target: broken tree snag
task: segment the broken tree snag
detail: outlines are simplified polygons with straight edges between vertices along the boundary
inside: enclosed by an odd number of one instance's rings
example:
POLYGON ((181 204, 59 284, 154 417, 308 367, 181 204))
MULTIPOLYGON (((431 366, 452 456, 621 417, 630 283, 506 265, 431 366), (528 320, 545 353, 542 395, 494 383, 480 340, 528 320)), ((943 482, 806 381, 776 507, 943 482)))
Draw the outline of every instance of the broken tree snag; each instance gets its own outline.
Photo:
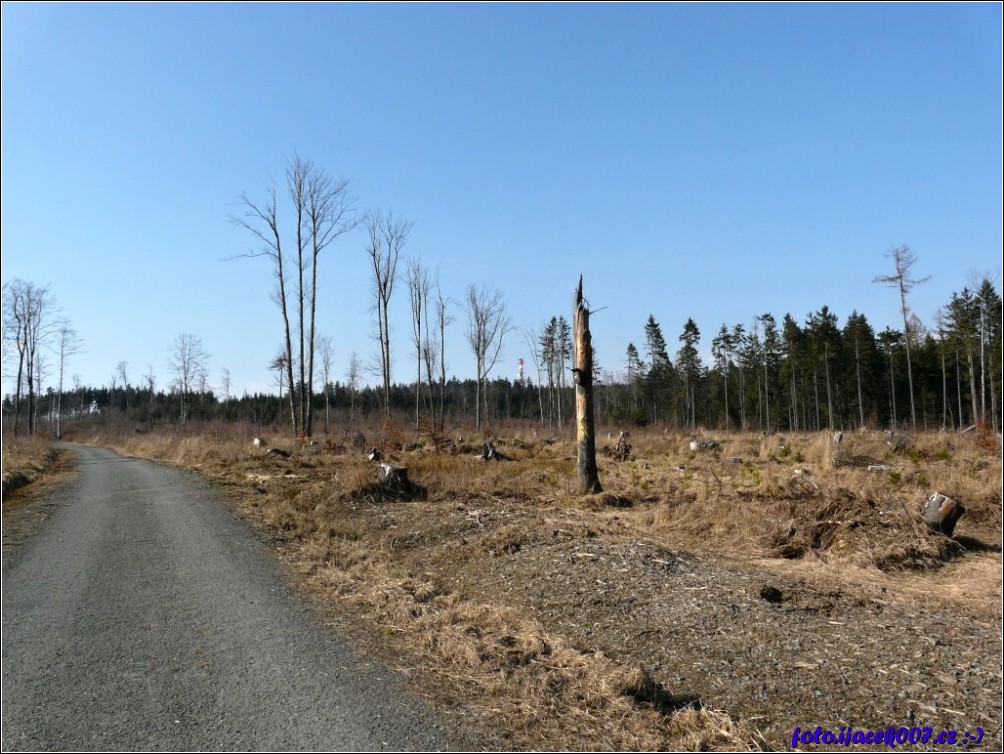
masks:
POLYGON ((573 379, 575 386, 578 458, 577 470, 579 490, 581 494, 602 492, 602 488, 599 480, 596 460, 595 429, 593 406, 592 376, 593 372, 591 337, 589 329, 589 310, 583 298, 583 283, 581 274, 574 302, 574 358, 573 379))
POLYGON ((934 530, 951 537, 958 521, 965 512, 965 508, 959 503, 936 491, 926 501, 921 514, 926 523, 934 530))

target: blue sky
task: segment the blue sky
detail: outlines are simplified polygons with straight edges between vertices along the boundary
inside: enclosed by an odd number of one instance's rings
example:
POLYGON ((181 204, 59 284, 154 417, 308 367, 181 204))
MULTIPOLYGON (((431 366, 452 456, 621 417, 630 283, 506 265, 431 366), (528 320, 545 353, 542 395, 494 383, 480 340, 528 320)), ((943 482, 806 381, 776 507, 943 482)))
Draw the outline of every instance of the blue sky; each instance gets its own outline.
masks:
MULTIPOLYGON (((211 354, 211 383, 228 368, 236 390, 272 389, 267 366, 282 341, 270 270, 264 260, 227 260, 256 248, 251 236, 230 221, 242 192, 259 200, 296 153, 349 182, 360 209, 386 209, 415 223, 405 253, 440 271, 443 293, 460 303, 471 283, 502 291, 514 324, 525 329, 568 311, 579 273, 594 309, 593 336, 602 367, 621 370, 629 340, 642 347, 644 321, 654 314, 674 352, 687 317, 699 324, 704 352, 722 323, 749 325, 758 313, 791 314, 799 321, 825 304, 843 320, 857 309, 878 329, 901 326, 897 295, 871 280, 892 270, 887 250, 908 243, 917 257, 916 276, 932 278, 912 293, 911 308, 931 327, 937 308, 976 277, 988 276, 1000 287, 1002 238, 1002 4, 288 4, 2 4, 2 277, 48 284, 86 346, 68 367, 88 384, 107 384, 118 361, 128 361, 131 382, 151 368, 165 386, 170 346, 182 331, 195 333, 211 354)), ((318 328, 334 340, 336 376, 343 376, 353 351, 367 364, 376 353, 365 233, 344 235, 322 260, 318 328)), ((396 382, 413 380, 406 289, 401 280, 392 307, 396 382)), ((458 303, 446 339, 450 373, 471 377, 475 361, 465 341, 466 312, 458 303)), ((514 375, 516 358, 531 356, 518 332, 512 333, 495 373, 514 375)))

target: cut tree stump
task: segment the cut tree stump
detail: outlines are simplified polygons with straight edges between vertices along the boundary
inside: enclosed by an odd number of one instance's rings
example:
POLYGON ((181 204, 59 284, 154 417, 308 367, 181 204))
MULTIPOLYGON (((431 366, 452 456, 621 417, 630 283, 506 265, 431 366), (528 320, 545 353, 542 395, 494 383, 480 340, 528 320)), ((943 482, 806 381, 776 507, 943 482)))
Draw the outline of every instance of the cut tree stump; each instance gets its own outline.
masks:
POLYGON ((481 458, 484 462, 493 461, 509 461, 513 459, 497 450, 495 446, 492 442, 486 442, 483 446, 481 458))
POLYGON ((612 457, 623 462, 631 459, 631 447, 628 441, 629 433, 625 431, 621 431, 619 435, 617 443, 612 453, 612 457))
POLYGON ((703 440, 695 440, 690 442, 689 447, 691 451, 714 451, 720 449, 720 444, 716 441, 712 439, 707 439, 703 440))
POLYGON ((921 514, 926 523, 933 529, 948 536, 952 536, 955 526, 966 510, 961 504, 936 491, 926 500, 921 514))
POLYGON ((381 463, 378 468, 378 479, 381 484, 387 487, 399 490, 405 490, 410 489, 411 485, 408 476, 408 471, 406 467, 399 466, 386 463, 381 463))

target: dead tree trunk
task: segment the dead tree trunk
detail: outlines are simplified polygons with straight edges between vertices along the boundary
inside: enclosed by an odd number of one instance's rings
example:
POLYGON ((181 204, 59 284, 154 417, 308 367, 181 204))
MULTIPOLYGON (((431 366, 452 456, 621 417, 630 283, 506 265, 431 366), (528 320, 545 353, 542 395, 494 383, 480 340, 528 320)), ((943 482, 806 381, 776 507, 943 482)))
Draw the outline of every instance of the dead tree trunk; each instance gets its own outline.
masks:
POLYGON ((574 317, 574 334, 575 350, 573 374, 576 400, 578 459, 577 467, 578 483, 581 494, 602 492, 596 460, 595 429, 593 406, 593 372, 591 338, 589 327, 589 310, 583 298, 582 289, 581 275, 575 298, 574 317))

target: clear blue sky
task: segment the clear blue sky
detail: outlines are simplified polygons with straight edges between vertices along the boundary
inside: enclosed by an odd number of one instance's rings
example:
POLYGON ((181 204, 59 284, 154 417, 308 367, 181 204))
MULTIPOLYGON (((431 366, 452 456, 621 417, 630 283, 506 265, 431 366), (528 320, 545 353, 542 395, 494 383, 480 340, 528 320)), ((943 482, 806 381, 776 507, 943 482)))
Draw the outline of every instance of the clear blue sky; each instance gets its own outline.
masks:
MULTIPOLYGON (((182 331, 198 335, 211 355, 211 383, 229 368, 236 390, 273 389, 267 366, 282 341, 270 270, 263 260, 224 261, 256 247, 248 233, 231 223, 241 193, 260 199, 296 153, 350 183, 360 208, 390 209, 415 223, 405 252, 440 270, 444 293, 461 302, 470 283, 502 289, 515 326, 534 327, 568 310, 579 273, 594 309, 593 335, 602 367, 621 370, 629 340, 642 347, 644 322, 653 313, 675 353, 687 317, 699 324, 704 353, 722 323, 747 325, 764 311, 800 320, 826 304, 843 320, 855 309, 877 329, 902 326, 895 292, 871 281, 892 268, 884 252, 908 243, 918 258, 915 275, 932 277, 911 295, 912 309, 931 327, 936 309, 979 275, 1000 283, 1002 240, 1002 5, 994 4, 560 4, 281 4, 2 4, 2 276, 48 284, 86 345, 68 368, 90 384, 107 384, 118 361, 126 360, 133 383, 150 367, 166 386, 170 346, 182 331)), ((322 261, 318 328, 334 340, 337 376, 343 377, 352 351, 368 363, 376 352, 364 232, 344 236, 322 261)), ((397 382, 413 380, 406 291, 402 281, 392 307, 397 382)), ((464 339, 466 312, 458 305, 447 336, 450 373, 472 375, 474 359, 464 339)), ((518 333, 512 333, 495 373, 514 375, 516 358, 530 356, 518 333)))

